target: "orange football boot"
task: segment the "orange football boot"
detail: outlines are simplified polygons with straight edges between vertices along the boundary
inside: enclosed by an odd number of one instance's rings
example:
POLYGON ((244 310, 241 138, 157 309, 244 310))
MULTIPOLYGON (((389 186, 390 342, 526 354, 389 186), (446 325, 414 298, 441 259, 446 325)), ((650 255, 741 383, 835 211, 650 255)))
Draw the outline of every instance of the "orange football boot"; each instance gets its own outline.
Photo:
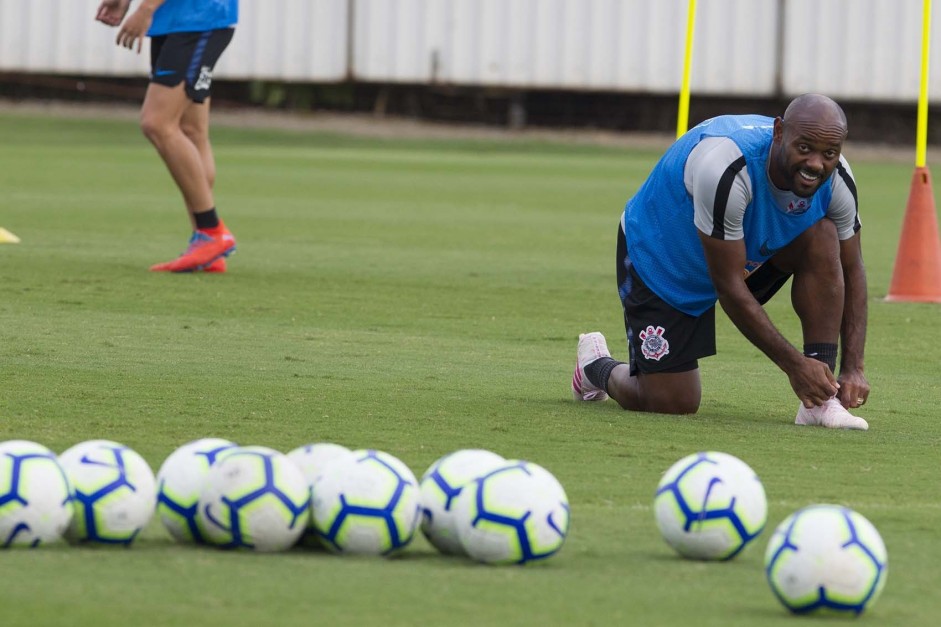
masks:
POLYGON ((224 258, 235 251, 236 245, 235 237, 226 229, 219 237, 213 237, 206 233, 201 231, 194 232, 184 253, 172 261, 153 265, 149 270, 159 272, 192 272, 203 270, 218 272, 225 270, 224 258), (218 260, 223 260, 220 271, 218 266, 211 270, 207 270, 218 260))

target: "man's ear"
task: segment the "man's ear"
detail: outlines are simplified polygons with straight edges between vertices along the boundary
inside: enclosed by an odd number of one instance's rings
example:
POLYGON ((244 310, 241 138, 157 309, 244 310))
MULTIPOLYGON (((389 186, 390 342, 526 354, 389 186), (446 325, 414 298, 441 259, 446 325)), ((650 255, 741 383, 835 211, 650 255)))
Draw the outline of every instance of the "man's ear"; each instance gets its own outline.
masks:
POLYGON ((779 116, 775 118, 773 128, 773 138, 774 142, 779 144, 782 142, 784 129, 784 123, 783 118, 779 116))

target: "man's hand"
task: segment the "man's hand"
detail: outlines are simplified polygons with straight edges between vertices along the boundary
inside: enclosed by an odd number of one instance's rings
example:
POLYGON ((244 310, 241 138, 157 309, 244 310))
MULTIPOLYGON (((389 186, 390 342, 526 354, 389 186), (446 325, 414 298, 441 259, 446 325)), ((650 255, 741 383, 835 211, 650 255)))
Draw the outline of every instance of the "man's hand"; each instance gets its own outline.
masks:
POLYGON ((847 408, 858 408, 867 402, 870 391, 870 386, 866 378, 862 372, 854 371, 846 372, 842 370, 838 380, 840 386, 839 399, 842 405, 847 408))
POLYGON ((837 394, 840 385, 827 365, 820 361, 809 357, 804 357, 793 367, 786 370, 792 388, 804 406, 808 409, 822 404, 837 394))
POLYGON ((97 12, 95 19, 109 26, 118 26, 124 18, 128 10, 130 4, 130 0, 102 0, 97 12))
POLYGON ((126 20, 119 31, 116 40, 117 45, 125 47, 129 49, 134 49, 136 42, 136 51, 139 55, 141 51, 143 41, 152 22, 154 10, 147 2, 143 2, 139 8, 126 20))

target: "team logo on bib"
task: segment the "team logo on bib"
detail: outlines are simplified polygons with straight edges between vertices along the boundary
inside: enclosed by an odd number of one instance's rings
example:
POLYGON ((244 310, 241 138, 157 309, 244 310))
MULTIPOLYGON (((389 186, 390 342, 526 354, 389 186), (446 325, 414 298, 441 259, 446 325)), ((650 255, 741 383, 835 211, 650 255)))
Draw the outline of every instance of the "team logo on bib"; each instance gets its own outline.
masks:
POLYGON ((660 326, 655 327, 648 325, 646 329, 640 332, 639 336, 642 341, 641 348, 642 354, 646 359, 658 361, 669 353, 669 343, 663 336, 665 329, 660 326))
POLYGON ((804 199, 800 199, 795 201, 791 201, 788 205, 786 212, 790 214, 791 213, 802 213, 806 211, 808 207, 808 202, 804 199))

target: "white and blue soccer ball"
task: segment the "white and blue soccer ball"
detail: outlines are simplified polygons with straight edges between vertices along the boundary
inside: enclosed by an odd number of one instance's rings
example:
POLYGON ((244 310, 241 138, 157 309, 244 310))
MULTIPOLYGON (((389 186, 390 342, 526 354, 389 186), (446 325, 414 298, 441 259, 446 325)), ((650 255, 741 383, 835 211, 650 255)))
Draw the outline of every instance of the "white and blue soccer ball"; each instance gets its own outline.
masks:
POLYGON ((795 512, 777 527, 768 545, 765 556, 765 568, 767 579, 774 594, 785 607, 795 614, 833 613, 857 616, 875 603, 884 588, 887 575, 887 551, 881 536, 869 520, 846 506, 821 504, 806 507, 795 512))
POLYGON ((668 469, 660 481, 655 495, 654 506, 656 522, 665 541, 680 555, 687 558, 705 560, 726 560, 735 557, 763 531, 767 518, 767 501, 763 485, 756 474, 745 462, 730 454, 710 451, 693 454, 683 458, 668 469))
POLYGON ((202 438, 183 445, 178 448, 166 458, 157 473, 157 514, 163 525, 177 542, 202 544, 206 543, 196 521, 198 502, 206 476, 218 455, 237 446, 234 442, 219 438, 202 438))
POLYGON ((11 440, 0 443, 0 548, 23 546, 34 547, 61 539, 73 516, 70 485, 54 453, 43 445, 27 440, 11 440))
POLYGON ((125 445, 109 440, 91 440, 77 444, 59 455, 59 461, 72 487, 74 514, 65 535, 68 542, 130 545, 152 518, 156 507, 156 482, 151 468, 139 454, 125 445))
POLYGON ((567 496, 561 484, 548 470, 532 462, 517 460, 509 460, 466 484, 459 494, 453 507, 458 536, 464 552, 473 559, 490 564, 522 564, 546 559, 559 551, 566 539, 570 526, 570 510, 567 496))
MULTIPOLYGON (((288 458, 301 470, 309 487, 313 486, 327 471, 328 466, 334 461, 352 455, 352 451, 341 445, 328 442, 317 442, 298 447, 287 453, 288 458)), ((300 540, 300 544, 310 547, 322 546, 314 524, 313 512, 311 512, 307 526, 300 540)))
POLYGON ((456 555, 465 554, 457 532, 457 526, 453 507, 457 497, 467 483, 506 463, 505 458, 493 452, 482 449, 462 449, 445 455, 434 462, 421 477, 420 482, 422 509, 421 530, 430 543, 442 553, 456 555))
POLYGON ((310 492, 302 473, 287 456, 270 448, 249 446, 232 448, 222 452, 206 474, 198 502, 197 523, 206 542, 225 548, 244 548, 262 552, 283 551, 295 544, 307 525, 310 492))
POLYGON ((315 528, 323 544, 332 551, 345 554, 372 555, 390 555, 402 550, 411 542, 416 532, 420 517, 421 499, 418 481, 406 464, 391 454, 375 450, 356 450, 330 464, 328 470, 314 484, 312 490, 312 510, 315 528))

